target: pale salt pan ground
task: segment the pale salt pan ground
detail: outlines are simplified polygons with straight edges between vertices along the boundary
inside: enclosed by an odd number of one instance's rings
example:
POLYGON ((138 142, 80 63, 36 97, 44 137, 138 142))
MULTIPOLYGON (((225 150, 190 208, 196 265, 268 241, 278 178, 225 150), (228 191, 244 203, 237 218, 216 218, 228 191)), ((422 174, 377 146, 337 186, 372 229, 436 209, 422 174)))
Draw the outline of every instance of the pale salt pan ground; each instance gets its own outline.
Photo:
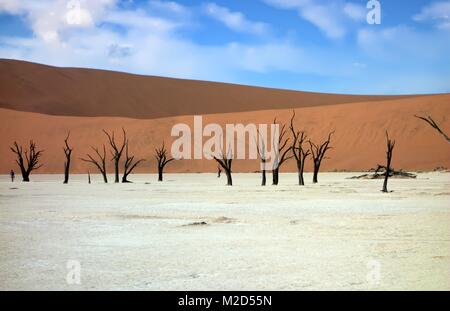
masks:
POLYGON ((55 290, 101 290, 320 290, 324 289, 375 290, 450 290, 450 173, 420 173, 418 180, 390 180, 389 187, 394 193, 383 195, 380 191, 382 181, 345 179, 355 174, 323 173, 319 185, 296 186, 296 174, 281 174, 281 186, 261 188, 259 174, 234 174, 235 187, 224 187, 225 177, 219 179, 213 174, 167 174, 165 183, 157 183, 155 175, 133 175, 134 184, 101 184, 99 176, 93 176, 93 184, 87 185, 86 176, 74 175, 69 185, 62 185, 60 175, 33 175, 31 183, 10 183, 7 176, 0 176, 0 289, 55 290), (71 285, 66 282, 67 260, 78 260, 81 265, 81 285, 71 285), (203 221, 209 225, 192 226, 188 224, 203 221))

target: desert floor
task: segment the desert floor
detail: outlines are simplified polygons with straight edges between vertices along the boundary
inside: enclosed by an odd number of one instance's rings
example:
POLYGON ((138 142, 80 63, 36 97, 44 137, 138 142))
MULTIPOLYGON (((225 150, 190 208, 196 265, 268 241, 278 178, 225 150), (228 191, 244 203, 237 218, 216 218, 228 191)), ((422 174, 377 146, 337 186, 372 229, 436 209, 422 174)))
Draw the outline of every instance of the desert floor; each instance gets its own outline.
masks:
MULTIPOLYGON (((82 290, 324 290, 450 290, 450 173, 423 173, 415 180, 390 180, 389 186, 393 193, 381 194, 382 180, 349 180, 350 173, 322 173, 318 185, 296 186, 296 174, 281 174, 279 187, 259 187, 259 174, 234 174, 235 187, 225 187, 225 175, 220 180, 213 174, 167 174, 165 183, 157 183, 155 175, 133 175, 134 184, 101 184, 99 176, 93 176, 93 183, 88 185, 86 175, 73 175, 70 185, 62 185, 60 175, 32 175, 32 183, 10 182, 8 176, 0 176, 0 290, 82 290), (67 263, 80 262, 81 284, 71 284, 66 281, 69 271, 67 263)), ((305 176, 310 183, 311 174, 305 176)))

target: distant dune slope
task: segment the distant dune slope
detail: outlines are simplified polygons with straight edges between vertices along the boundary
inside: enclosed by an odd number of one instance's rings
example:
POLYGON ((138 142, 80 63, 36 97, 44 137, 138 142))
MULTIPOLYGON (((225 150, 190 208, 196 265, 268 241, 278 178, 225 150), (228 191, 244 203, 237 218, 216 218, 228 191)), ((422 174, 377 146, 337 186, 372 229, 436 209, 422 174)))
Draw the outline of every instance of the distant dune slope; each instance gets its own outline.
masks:
MULTIPOLYGON (((137 157, 148 160, 136 172, 155 172, 153 149, 164 141, 169 148, 173 139, 170 135, 172 126, 178 123, 193 124, 193 115, 204 115, 204 123, 217 123, 221 125, 228 123, 271 123, 275 116, 281 121, 288 121, 292 112, 292 108, 296 108, 298 127, 307 131, 308 135, 316 142, 323 140, 331 129, 337 131, 331 144, 333 148, 323 166, 323 170, 365 170, 385 162, 385 129, 397 141, 393 161, 394 167, 412 170, 432 170, 438 167, 450 167, 450 145, 424 122, 414 118, 414 114, 431 114, 446 132, 450 132, 450 94, 421 96, 356 96, 309 93, 187 80, 143 76, 114 72, 88 69, 60 68, 25 62, 9 60, 0 60, 0 133, 2 140, 0 147, 0 173, 8 173, 11 168, 17 169, 9 147, 15 140, 24 145, 32 138, 45 152, 42 158, 44 165, 38 172, 43 173, 62 173, 64 158, 62 147, 64 138, 70 130, 74 153, 72 172, 96 171, 78 159, 90 151, 90 145, 99 146, 107 143, 102 129, 119 131, 124 126, 131 141, 130 149, 137 157)), ((214 172, 217 166, 214 161, 202 160, 185 160, 172 162, 166 169, 170 172, 214 172)), ((233 163, 233 170, 237 172, 252 172, 260 169, 256 160, 238 160, 233 163)), ((295 171, 295 163, 291 160, 281 171, 295 171)), ((307 162, 306 169, 311 171, 311 161, 307 162)))
MULTIPOLYGON (((397 143, 394 151, 393 167, 411 170, 432 170, 438 167, 450 167, 450 145, 429 126, 413 117, 414 114, 431 114, 446 132, 450 132, 450 95, 436 95, 432 96, 380 101, 375 105, 369 102, 302 108, 296 110, 298 118, 296 122, 301 129, 305 129, 312 139, 316 142, 325 138, 328 132, 334 128, 336 132, 331 144, 333 148, 329 154, 330 159, 324 160, 323 169, 328 171, 339 170, 364 170, 385 162, 385 129, 389 130, 390 135, 397 143)), ((96 171, 78 159, 90 151, 90 145, 100 146, 107 141, 101 131, 103 129, 120 131, 121 126, 126 127, 130 140, 130 151, 138 157, 147 160, 137 172, 154 172, 156 167, 153 152, 155 146, 165 141, 169 148, 173 139, 170 135, 171 127, 178 123, 192 124, 193 116, 183 116, 144 120, 138 120, 129 118, 97 117, 88 118, 82 117, 52 116, 27 112, 22 112, 0 108, 0 133, 2 140, 0 147, 0 173, 6 173, 15 166, 13 155, 8 146, 15 140, 25 145, 29 139, 34 139, 45 152, 42 158, 44 165, 38 172, 43 173, 62 173, 64 160, 62 148, 65 135, 70 130, 74 151, 73 172, 96 171)), ((270 123, 276 115, 280 121, 288 121, 291 114, 291 109, 283 109, 221 114, 204 115, 203 124, 215 122, 222 125, 226 123, 270 123)), ((184 160, 171 163, 167 168, 167 172, 214 172, 217 166, 214 161, 202 160, 184 160)), ((238 172, 250 172, 259 170, 258 162, 237 160, 233 164, 233 171, 238 172)), ((296 170, 292 160, 282 168, 283 172, 296 170)), ((307 170, 311 170, 311 162, 308 161, 307 170)))
POLYGON ((199 81, 143 76, 109 71, 73 68, 61 68, 20 61, 0 59, 0 107, 14 110, 66 116, 109 116, 145 119, 185 115, 236 112, 321 106, 347 103, 377 101, 400 98, 391 96, 359 96, 324 94, 302 92, 199 81))

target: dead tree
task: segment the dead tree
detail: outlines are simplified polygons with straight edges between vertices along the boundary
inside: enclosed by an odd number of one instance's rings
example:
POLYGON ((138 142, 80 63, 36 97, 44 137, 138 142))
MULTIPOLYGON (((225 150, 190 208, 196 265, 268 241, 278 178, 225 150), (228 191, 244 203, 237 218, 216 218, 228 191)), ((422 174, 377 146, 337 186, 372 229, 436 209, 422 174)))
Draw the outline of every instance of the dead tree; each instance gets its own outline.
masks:
MULTIPOLYGON (((91 147, 96 154, 98 158, 99 159, 96 159, 92 156, 89 154, 87 154, 88 159, 81 158, 82 161, 93 164, 99 170, 103 177, 104 183, 108 183, 107 175, 106 170, 106 148, 104 144, 103 147, 103 153, 101 154, 98 149, 98 148, 91 147)), ((90 177, 89 175, 89 179, 90 181, 90 177)))
POLYGON ((227 186, 232 186, 232 156, 217 156, 219 157, 214 156, 214 158, 224 170, 226 174, 227 178, 227 186))
POLYGON ((124 128, 122 128, 123 135, 123 139, 122 144, 118 146, 115 141, 114 130, 110 135, 107 131, 103 130, 109 141, 111 148, 112 148, 111 153, 114 161, 115 175, 115 183, 119 183, 119 162, 125 147, 127 139, 126 137, 126 133, 124 128))
MULTIPOLYGON (((384 179, 387 172, 386 166, 385 166, 378 164, 376 168, 373 168, 368 171, 374 173, 368 173, 361 175, 351 177, 347 179, 384 179)), ((398 171, 391 167, 390 169, 389 176, 390 178, 411 179, 416 179, 418 175, 404 171, 402 169, 398 170, 398 171)))
POLYGON ((386 172, 384 180, 382 192, 387 193, 388 193, 387 185, 389 176, 390 176, 391 172, 391 163, 393 151, 395 144, 395 139, 394 141, 390 139, 387 131, 386 130, 387 147, 387 151, 386 155, 387 157, 386 172))
POLYGON ((135 161, 134 160, 134 156, 129 156, 128 145, 128 141, 127 139, 125 150, 125 154, 124 171, 122 179, 122 183, 128 183, 130 182, 127 178, 130 173, 142 162, 146 160, 142 159, 139 160, 135 161))
POLYGON ((67 184, 69 180, 69 175, 71 159, 71 156, 73 149, 69 147, 68 140, 70 135, 70 131, 67 135, 66 139, 64 141, 65 145, 63 148, 66 159, 64 165, 64 184, 67 184))
POLYGON ((433 128, 437 131, 445 138, 448 143, 450 143, 450 138, 447 134, 443 132, 436 122, 430 116, 426 117, 428 118, 422 117, 415 115, 415 117, 422 120, 426 122, 433 128))
POLYGON ((266 179, 267 181, 266 174, 266 165, 267 161, 266 150, 265 141, 260 132, 259 129, 257 130, 258 136, 257 143, 258 153, 261 160, 261 167, 262 179, 261 186, 266 186, 266 179))
POLYGON ((305 163, 306 160, 310 154, 310 150, 306 150, 303 145, 306 140, 306 133, 303 131, 297 131, 294 126, 293 122, 295 117, 295 111, 294 109, 290 124, 290 127, 292 134, 293 139, 291 147, 293 155, 296 161, 298 174, 299 183, 300 187, 305 185, 303 176, 305 163))
POLYGON ((334 131, 332 131, 328 136, 327 140, 320 145, 320 146, 315 144, 310 140, 308 141, 310 146, 310 150, 313 160, 314 169, 313 178, 313 183, 318 183, 318 175, 320 168, 322 162, 325 157, 326 152, 331 149, 333 148, 329 146, 329 145, 331 141, 331 138, 334 133, 334 131))
POLYGON ((28 182, 30 181, 29 177, 32 171, 38 169, 43 166, 38 163, 42 154, 43 150, 36 150, 36 144, 31 140, 29 144, 29 149, 24 151, 21 145, 20 147, 15 141, 12 147, 10 147, 11 151, 16 154, 17 157, 16 162, 19 166, 21 171, 22 177, 24 182, 28 182))
POLYGON ((163 141, 162 147, 160 148, 156 148, 155 151, 155 157, 157 161, 158 169, 158 181, 163 181, 163 171, 165 166, 170 162, 174 160, 173 158, 167 158, 167 151, 163 141))
MULTIPOLYGON (((279 181, 279 172, 280 168, 285 162, 293 157, 292 155, 288 155, 291 150, 290 146, 288 146, 289 138, 287 135, 286 125, 284 123, 279 132, 278 139, 277 144, 273 144, 272 148, 276 146, 279 148, 275 152, 275 157, 273 165, 272 173, 273 185, 278 185, 279 181)), ((273 124, 278 124, 275 117, 273 124)), ((277 137, 273 137, 274 141, 277 137)))

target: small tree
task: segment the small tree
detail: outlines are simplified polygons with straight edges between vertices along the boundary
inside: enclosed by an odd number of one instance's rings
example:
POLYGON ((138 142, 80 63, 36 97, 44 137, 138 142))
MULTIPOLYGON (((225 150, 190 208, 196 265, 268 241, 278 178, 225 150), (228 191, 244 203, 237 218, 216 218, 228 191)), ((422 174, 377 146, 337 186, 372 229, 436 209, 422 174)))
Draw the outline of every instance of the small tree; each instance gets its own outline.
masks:
POLYGON ((128 176, 134 169, 136 167, 142 162, 146 160, 142 159, 139 160, 135 161, 134 160, 134 156, 129 156, 128 145, 128 141, 127 139, 125 150, 125 154, 124 171, 122 179, 122 183, 127 183, 131 182, 127 179, 128 176))
POLYGON ((214 156, 214 158, 225 171, 227 178, 227 186, 232 186, 232 157, 227 156, 223 156, 219 157, 214 156))
POLYGON ((299 181, 299 185, 303 186, 305 185, 303 176, 304 172, 305 161, 310 154, 310 150, 306 150, 303 145, 306 140, 306 133, 303 131, 297 131, 294 126, 293 122, 295 117, 295 111, 294 109, 290 124, 290 128, 292 133, 293 139, 291 148, 297 165, 298 177, 299 181))
POLYGON ((15 141, 12 147, 10 147, 11 151, 16 154, 17 157, 16 162, 19 166, 21 171, 22 177, 24 182, 28 182, 30 181, 29 177, 32 171, 38 169, 43 166, 38 163, 42 154, 43 150, 36 150, 36 144, 31 140, 29 144, 29 149, 24 151, 21 145, 20 147, 15 141))
POLYGON ((424 121, 427 123, 445 138, 448 143, 450 143, 450 137, 443 131, 441 129, 435 121, 430 116, 426 117, 428 118, 422 117, 415 115, 415 117, 424 121))
MULTIPOLYGON (((278 138, 277 144, 273 144, 273 146, 271 147, 278 146, 278 148, 275 152, 275 157, 273 165, 272 175, 273 181, 273 185, 278 185, 279 181, 279 172, 280 168, 285 162, 293 157, 292 155, 288 155, 291 150, 290 146, 288 146, 289 138, 290 137, 286 137, 287 132, 285 123, 283 124, 279 133, 278 138)), ((278 124, 275 117, 273 124, 278 124)), ((277 139, 275 136, 271 139, 277 139)))
POLYGON ((160 148, 156 148, 155 151, 155 157, 157 161, 158 171, 158 181, 163 181, 163 171, 165 166, 170 162, 174 160, 173 158, 167 158, 167 151, 163 141, 162 147, 160 148))
POLYGON ((313 183, 318 183, 318 175, 322 161, 325 157, 326 152, 331 149, 333 148, 329 146, 329 145, 331 141, 331 137, 334 133, 334 131, 330 133, 329 134, 327 140, 320 145, 320 146, 315 144, 310 140, 308 141, 310 145, 310 149, 313 160, 314 168, 313 179, 313 183))
POLYGON ((104 183, 108 183, 107 175, 106 170, 106 148, 104 144, 103 146, 103 153, 101 154, 98 149, 98 148, 91 147, 96 154, 98 158, 99 159, 96 159, 92 156, 89 154, 87 154, 88 159, 81 158, 82 161, 90 163, 94 165, 99 170, 103 177, 104 183))
POLYGON ((122 130, 123 134, 123 138, 122 145, 118 146, 115 141, 114 130, 110 135, 107 131, 103 130, 109 141, 111 148, 112 148, 111 153, 114 161, 115 173, 115 183, 119 183, 119 162, 125 147, 127 141, 125 129, 123 127, 122 130))
POLYGON ((387 193, 388 193, 387 185, 388 181, 388 179, 392 171, 391 168, 391 162, 392 158, 393 150, 395 146, 395 139, 394 141, 390 139, 387 131, 386 130, 387 148, 387 152, 386 154, 387 158, 386 171, 383 186, 382 192, 387 193))
POLYGON ((67 184, 69 180, 69 175, 71 159, 71 156, 73 149, 69 147, 68 140, 70 135, 70 131, 67 135, 66 139, 64 141, 65 145, 63 148, 66 159, 64 165, 64 184, 67 184))
POLYGON ((260 132, 258 128, 257 134, 258 133, 257 145, 258 151, 259 156, 261 160, 261 167, 262 179, 261 186, 266 186, 266 162, 267 164, 266 148, 265 141, 260 132))

